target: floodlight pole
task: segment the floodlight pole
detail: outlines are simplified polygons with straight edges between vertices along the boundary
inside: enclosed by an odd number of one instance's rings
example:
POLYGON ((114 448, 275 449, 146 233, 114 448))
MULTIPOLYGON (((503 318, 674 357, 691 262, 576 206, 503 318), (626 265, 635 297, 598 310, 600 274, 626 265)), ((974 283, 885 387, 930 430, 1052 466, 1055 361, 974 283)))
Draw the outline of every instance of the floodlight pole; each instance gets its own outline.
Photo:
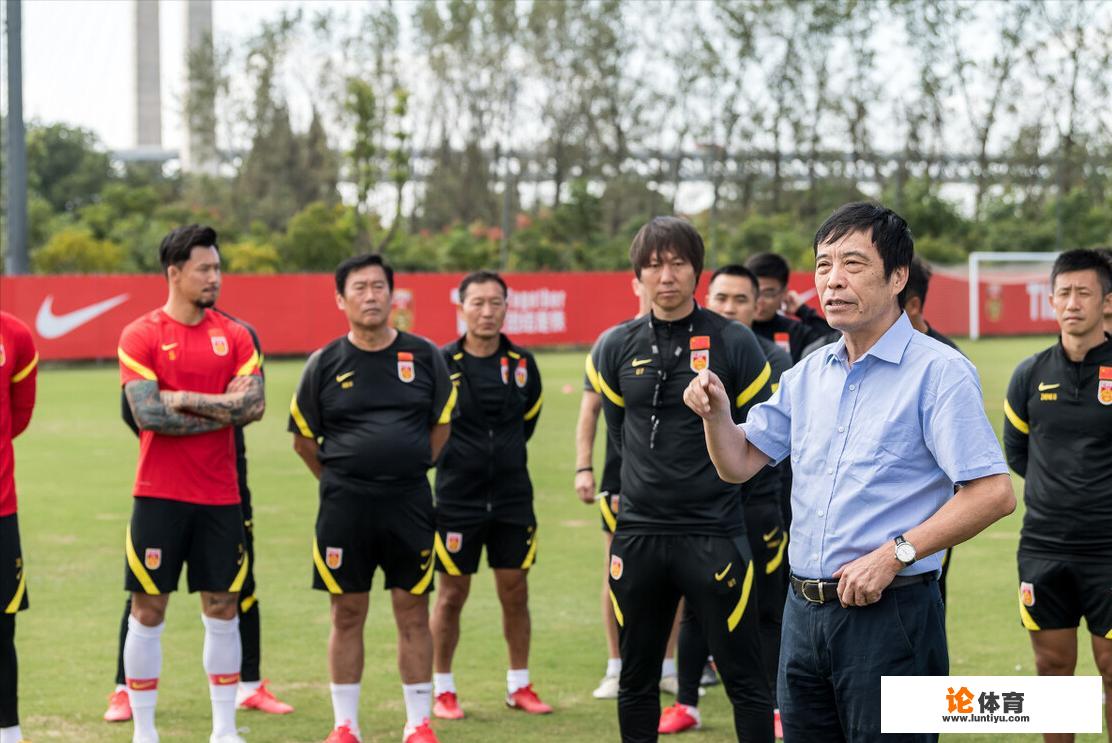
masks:
POLYGON ((7 246, 5 272, 10 275, 24 274, 29 272, 27 237, 27 164, 25 134, 22 106, 21 0, 6 0, 7 88, 8 93, 7 174, 7 246))

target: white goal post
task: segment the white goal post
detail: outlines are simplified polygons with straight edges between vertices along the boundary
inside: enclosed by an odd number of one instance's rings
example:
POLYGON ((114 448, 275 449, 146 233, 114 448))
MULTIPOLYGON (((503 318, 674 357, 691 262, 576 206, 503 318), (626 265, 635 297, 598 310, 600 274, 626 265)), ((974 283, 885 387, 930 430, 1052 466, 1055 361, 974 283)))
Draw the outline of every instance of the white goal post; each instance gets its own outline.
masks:
POLYGON ((971 340, 977 340, 980 336, 980 263, 994 262, 1015 263, 1053 263, 1060 252, 1014 252, 974 251, 968 255, 969 311, 969 336, 971 340))

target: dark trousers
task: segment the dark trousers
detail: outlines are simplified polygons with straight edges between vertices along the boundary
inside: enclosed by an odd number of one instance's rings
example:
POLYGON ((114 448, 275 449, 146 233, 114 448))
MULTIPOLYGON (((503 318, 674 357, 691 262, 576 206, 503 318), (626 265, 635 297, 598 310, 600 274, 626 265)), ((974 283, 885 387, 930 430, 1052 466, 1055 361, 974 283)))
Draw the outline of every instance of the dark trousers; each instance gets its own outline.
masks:
POLYGON ((19 724, 17 696, 18 688, 18 667, 16 650, 14 642, 15 632, 15 614, 0 613, 0 728, 12 727, 19 724))
POLYGON ((881 677, 885 675, 947 675, 949 671, 942 602, 936 580, 885 590, 877 603, 864 607, 843 608, 837 601, 814 605, 790 590, 784 611, 778 682, 778 695, 786 743, 898 741, 920 743, 938 740, 938 734, 881 734, 881 677))
POLYGON ((753 582, 755 568, 745 538, 697 536, 629 535, 617 532, 611 547, 610 588, 619 629, 622 670, 619 682, 618 711, 622 740, 628 743, 656 742, 660 713, 659 682, 660 668, 678 601, 683 595, 699 623, 734 709, 735 729, 739 742, 772 743, 772 706, 760 652, 757 597, 753 582))
MULTIPOLYGON (((770 691, 775 700, 782 618, 787 580, 787 562, 786 557, 787 533, 783 526, 779 500, 746 501, 745 510, 748 542, 755 561, 753 586, 759 600, 760 645, 770 691)), ((688 706, 698 706, 699 683, 709 651, 698 622, 689 604, 685 604, 679 635, 677 667, 678 681, 677 701, 688 706)))

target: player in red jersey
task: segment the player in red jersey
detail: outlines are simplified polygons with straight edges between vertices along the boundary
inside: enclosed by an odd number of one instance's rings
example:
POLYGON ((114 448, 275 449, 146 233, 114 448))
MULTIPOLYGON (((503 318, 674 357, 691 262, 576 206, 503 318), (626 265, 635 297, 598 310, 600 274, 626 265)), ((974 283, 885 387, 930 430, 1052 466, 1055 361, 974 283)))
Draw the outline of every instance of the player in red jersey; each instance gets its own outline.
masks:
POLYGON ((35 401, 38 354, 35 349, 31 332, 25 324, 11 314, 0 311, 0 743, 18 743, 22 738, 18 718, 17 695, 17 659, 14 641, 16 613, 29 607, 20 544, 14 476, 14 452, 12 440, 26 429, 30 421, 35 401))
POLYGON ((200 591, 205 633, 203 663, 209 678, 214 726, 209 743, 241 743, 235 724, 236 695, 242 652, 238 630, 237 597, 248 570, 235 459, 234 428, 262 418, 264 401, 258 354, 245 327, 211 309, 218 297, 221 279, 216 233, 209 227, 191 225, 173 230, 160 245, 160 259, 170 287, 165 306, 147 313, 123 329, 118 350, 123 388, 141 433, 132 517, 126 536, 126 590, 132 591, 132 609, 124 652, 124 668, 134 721, 133 743, 158 742, 154 721, 161 660, 161 636, 169 592, 176 590, 183 563, 189 562, 189 591, 200 591))

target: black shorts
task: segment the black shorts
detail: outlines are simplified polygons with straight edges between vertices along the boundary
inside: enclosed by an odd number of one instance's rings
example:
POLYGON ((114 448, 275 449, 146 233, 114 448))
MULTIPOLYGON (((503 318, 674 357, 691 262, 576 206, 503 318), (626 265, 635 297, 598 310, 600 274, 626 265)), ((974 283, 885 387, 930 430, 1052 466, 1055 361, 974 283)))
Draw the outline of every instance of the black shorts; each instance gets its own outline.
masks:
POLYGON ((17 514, 0 517, 0 613, 11 614, 28 609, 29 604, 23 561, 22 557, 17 514))
POLYGON ((615 532, 620 505, 621 494, 604 492, 599 493, 598 500, 601 515, 602 531, 612 534, 615 532))
POLYGON ((242 513, 239 504, 223 506, 204 505, 151 497, 135 497, 131 521, 125 538, 125 590, 153 595, 176 591, 183 564, 188 563, 188 586, 190 592, 202 591, 240 593, 249 571, 250 559, 246 551, 242 513))
POLYGON ((528 570, 536 561, 537 547, 536 520, 531 508, 518 519, 508 519, 501 517, 490 517, 478 522, 438 512, 435 547, 438 571, 453 575, 470 575, 477 572, 482 549, 485 544, 488 566, 493 569, 517 569, 528 570))
POLYGON ((1044 558, 1018 553, 1019 587, 1018 599, 1021 623, 1029 630, 1077 628, 1083 615, 1091 634, 1106 637, 1112 630, 1112 560, 1086 562, 1044 558))
POLYGON ((433 590, 434 555, 433 551, 435 528, 431 492, 427 485, 387 499, 356 494, 331 494, 321 499, 313 544, 314 588, 336 594, 369 591, 376 568, 381 567, 385 575, 385 589, 399 588, 418 596, 433 590))

